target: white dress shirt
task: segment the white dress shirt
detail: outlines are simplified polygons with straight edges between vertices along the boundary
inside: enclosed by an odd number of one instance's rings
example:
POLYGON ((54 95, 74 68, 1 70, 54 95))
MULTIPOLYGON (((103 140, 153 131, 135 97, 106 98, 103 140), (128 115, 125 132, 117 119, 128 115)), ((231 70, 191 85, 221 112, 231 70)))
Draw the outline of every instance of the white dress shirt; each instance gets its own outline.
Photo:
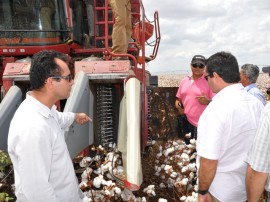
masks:
POLYGON ((73 122, 75 117, 74 113, 68 112, 63 113, 57 111, 55 106, 50 109, 35 99, 28 93, 26 98, 16 112, 11 122, 8 138, 8 151, 14 167, 15 179, 15 192, 18 202, 77 202, 81 201, 80 196, 81 191, 80 191, 74 169, 66 144, 64 136, 64 132, 73 122))
POLYGON ((255 97, 244 90, 242 84, 234 84, 224 88, 218 93, 216 95, 201 116, 199 120, 197 145, 198 161, 198 170, 200 157, 214 160, 218 160, 217 168, 215 176, 209 189, 210 193, 219 200, 223 202, 237 202, 246 201, 247 195, 246 197, 245 177, 247 165, 244 161, 246 157, 249 148, 251 147, 252 141, 255 135, 263 104, 255 97))

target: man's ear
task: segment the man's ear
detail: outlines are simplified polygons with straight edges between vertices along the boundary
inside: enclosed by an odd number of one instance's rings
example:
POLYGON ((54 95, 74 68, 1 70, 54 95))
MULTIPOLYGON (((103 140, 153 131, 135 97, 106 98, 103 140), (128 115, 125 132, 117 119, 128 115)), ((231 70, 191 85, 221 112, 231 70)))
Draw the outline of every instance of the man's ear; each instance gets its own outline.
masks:
POLYGON ((54 81, 53 78, 49 77, 46 82, 44 86, 49 89, 52 89, 54 85, 54 81))
POLYGON ((222 78, 215 72, 213 72, 213 77, 216 78, 222 78))

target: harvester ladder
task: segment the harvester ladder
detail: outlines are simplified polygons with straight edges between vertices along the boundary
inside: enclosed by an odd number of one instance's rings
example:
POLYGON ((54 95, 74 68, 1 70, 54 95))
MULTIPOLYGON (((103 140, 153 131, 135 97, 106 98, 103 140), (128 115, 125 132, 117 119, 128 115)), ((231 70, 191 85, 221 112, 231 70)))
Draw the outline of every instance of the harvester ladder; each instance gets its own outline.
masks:
POLYGON ((106 45, 106 40, 108 40, 108 42, 107 44, 111 44, 111 38, 112 40, 111 33, 113 25, 113 17, 111 7, 108 5, 106 5, 106 1, 96 0, 94 0, 94 31, 95 35, 94 40, 94 46, 97 47, 103 47, 106 45), (108 23, 106 20, 105 13, 106 15, 106 10, 108 10, 108 23), (109 29, 109 30, 106 30, 106 24, 108 25, 109 29), (106 32, 108 31, 108 34, 106 38, 106 32))

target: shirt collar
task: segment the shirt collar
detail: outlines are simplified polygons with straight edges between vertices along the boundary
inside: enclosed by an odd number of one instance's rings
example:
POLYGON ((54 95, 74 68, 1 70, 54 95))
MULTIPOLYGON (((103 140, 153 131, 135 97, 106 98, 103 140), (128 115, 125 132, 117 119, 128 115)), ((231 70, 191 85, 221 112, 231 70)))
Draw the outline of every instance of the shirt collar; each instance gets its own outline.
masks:
POLYGON ((27 99, 34 105, 32 106, 37 108, 39 113, 46 118, 50 118, 49 117, 54 115, 56 111, 56 107, 54 104, 50 110, 47 106, 46 106, 33 97, 31 95, 31 91, 28 91, 26 95, 26 99, 27 99))
POLYGON ((253 83, 243 88, 247 91, 247 92, 251 89, 257 86, 255 85, 257 84, 253 83))
MULTIPOLYGON (((188 80, 194 80, 192 76, 193 75, 188 75, 186 76, 190 79, 188 80)), ((204 74, 199 78, 197 79, 203 79, 204 78, 204 74)))
POLYGON ((237 91, 245 88, 243 86, 241 83, 235 83, 237 84, 232 84, 228 86, 227 86, 220 91, 214 96, 212 100, 218 99, 221 96, 226 95, 228 95, 226 94, 231 95, 233 91, 237 91))

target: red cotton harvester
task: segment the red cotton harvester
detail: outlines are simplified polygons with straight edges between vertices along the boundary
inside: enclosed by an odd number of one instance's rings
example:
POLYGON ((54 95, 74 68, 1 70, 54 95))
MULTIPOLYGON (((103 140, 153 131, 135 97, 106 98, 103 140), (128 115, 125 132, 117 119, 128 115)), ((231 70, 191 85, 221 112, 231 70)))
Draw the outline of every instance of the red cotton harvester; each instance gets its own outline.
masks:
POLYGON ((38 0, 29 1, 15 0, 0 0, 0 85, 1 89, 0 106, 0 150, 6 150, 9 125, 14 113, 25 97, 26 92, 31 89, 29 81, 29 73, 32 55, 42 50, 55 50, 69 55, 71 60, 71 69, 75 77, 74 85, 70 96, 64 104, 59 102, 57 107, 62 111, 85 112, 93 118, 93 124, 88 124, 81 126, 74 124, 65 134, 66 141, 72 159, 90 145, 101 145, 105 147, 112 143, 116 143, 119 150, 122 154, 126 174, 125 185, 132 190, 138 190, 142 182, 141 152, 147 144, 148 128, 148 111, 147 88, 150 84, 150 74, 146 69, 146 63, 156 58, 160 41, 159 19, 158 12, 154 12, 154 19, 150 22, 146 17, 142 0, 131 0, 132 28, 132 33, 127 54, 118 55, 112 53, 112 29, 115 21, 108 0, 50 0, 46 1, 38 0), (146 57, 146 47, 149 38, 153 39, 151 44, 152 54, 146 57), (113 56, 125 56, 129 60, 111 60, 113 56))

